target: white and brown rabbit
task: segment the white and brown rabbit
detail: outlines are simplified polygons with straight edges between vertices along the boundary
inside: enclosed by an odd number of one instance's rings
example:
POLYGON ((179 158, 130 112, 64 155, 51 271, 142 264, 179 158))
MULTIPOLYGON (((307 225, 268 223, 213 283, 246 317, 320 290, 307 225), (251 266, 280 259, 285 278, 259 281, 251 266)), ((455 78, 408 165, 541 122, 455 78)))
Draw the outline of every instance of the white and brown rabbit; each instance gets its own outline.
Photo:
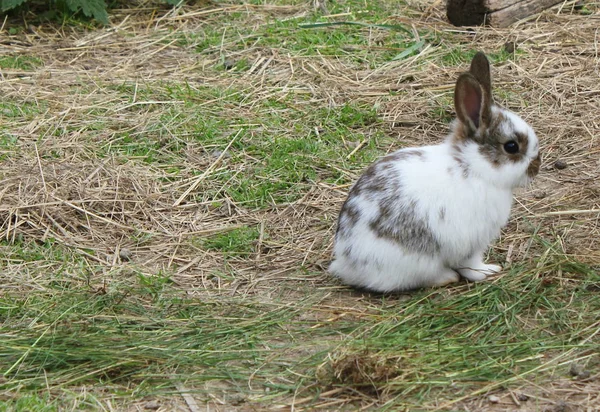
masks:
POLYGON ((517 115, 494 104, 491 93, 490 65, 484 54, 480 52, 474 56, 468 73, 461 74, 456 82, 454 100, 457 117, 446 140, 439 145, 403 149, 383 157, 369 167, 352 188, 341 210, 335 239, 334 258, 329 270, 347 284, 374 291, 387 292, 432 286, 442 286, 459 280, 459 274, 470 281, 481 281, 500 270, 501 266, 483 263, 483 257, 491 241, 495 239, 509 219, 514 189, 525 185, 538 173, 541 161, 538 140, 532 128, 517 115))

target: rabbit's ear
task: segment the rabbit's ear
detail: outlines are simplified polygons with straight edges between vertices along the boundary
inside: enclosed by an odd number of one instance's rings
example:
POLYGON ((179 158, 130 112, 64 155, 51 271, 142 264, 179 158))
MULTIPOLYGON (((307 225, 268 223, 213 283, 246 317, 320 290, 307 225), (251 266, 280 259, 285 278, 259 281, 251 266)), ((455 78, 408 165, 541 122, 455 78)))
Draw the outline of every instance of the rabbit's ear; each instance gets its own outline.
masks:
POLYGON ((482 128, 487 128, 491 115, 490 101, 485 90, 477 79, 471 73, 465 73, 460 75, 456 83, 454 99, 456 112, 459 119, 462 123, 468 126, 470 137, 474 137, 476 131, 482 128))
POLYGON ((478 51, 473 58, 471 64, 469 72, 475 77, 482 87, 486 93, 486 98, 490 99, 490 103, 492 98, 491 90, 491 82, 490 65, 488 60, 484 53, 478 51))

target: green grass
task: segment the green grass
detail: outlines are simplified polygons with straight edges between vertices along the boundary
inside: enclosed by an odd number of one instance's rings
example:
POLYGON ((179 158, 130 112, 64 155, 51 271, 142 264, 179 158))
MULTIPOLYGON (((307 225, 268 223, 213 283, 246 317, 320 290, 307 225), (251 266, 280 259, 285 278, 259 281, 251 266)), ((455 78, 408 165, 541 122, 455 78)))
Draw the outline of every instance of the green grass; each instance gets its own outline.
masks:
MULTIPOLYGON (((253 208, 294 201, 299 198, 309 185, 320 180, 342 184, 349 181, 332 164, 364 164, 379 156, 376 142, 384 137, 380 131, 372 133, 364 148, 348 162, 347 156, 353 149, 349 142, 354 144, 365 140, 365 131, 375 128, 379 120, 374 108, 363 104, 347 103, 335 110, 310 108, 301 95, 282 99, 263 99, 259 105, 247 98, 248 91, 231 87, 224 90, 220 88, 176 83, 160 82, 153 89, 146 87, 137 89, 138 100, 183 102, 169 105, 167 110, 158 106, 130 107, 133 112, 147 113, 155 110, 160 113, 156 122, 151 122, 144 134, 121 133, 118 138, 103 143, 99 153, 102 157, 114 155, 130 160, 134 159, 155 165, 167 165, 175 177, 179 171, 179 160, 188 147, 199 147, 207 163, 198 167, 197 174, 202 174, 204 170, 230 142, 237 132, 241 132, 232 144, 225 161, 229 166, 228 170, 216 173, 206 180, 206 189, 199 194, 206 201, 217 201, 226 196, 236 202, 253 208), (165 133, 165 124, 170 132, 165 133)), ((119 85, 117 89, 124 97, 133 94, 131 85, 119 85)), ((97 131, 102 132, 103 128, 98 126, 97 131)))
MULTIPOLYGON (((273 49, 283 54, 290 53, 296 56, 333 56, 373 68, 380 64, 398 57, 406 58, 413 54, 415 46, 421 48, 424 42, 418 45, 410 26, 398 22, 392 17, 395 11, 394 6, 377 2, 348 1, 328 4, 330 14, 351 14, 341 19, 349 25, 332 25, 332 20, 322 18, 319 12, 299 17, 283 19, 279 18, 271 18, 257 28, 243 24, 247 17, 245 12, 232 12, 216 18, 199 30, 189 33, 179 33, 177 45, 190 48, 203 55, 221 55, 220 62, 224 63, 226 58, 233 63, 232 72, 237 73, 249 69, 250 65, 245 59, 228 58, 248 48, 257 47, 273 49)), ((418 34, 426 39, 435 39, 435 32, 423 31, 418 34)), ((219 69, 224 69, 225 65, 219 65, 219 69)))
MULTIPOLYGON (((29 101, 17 103, 9 100, 0 101, 0 121, 5 119, 8 120, 15 118, 21 120, 31 120, 44 109, 45 104, 37 102, 29 102, 29 101)), ((0 125, 3 129, 6 126, 0 125)))
MULTIPOLYGON (((416 292, 407 303, 391 298, 372 297, 372 308, 360 316, 325 322, 304 317, 309 308, 318 308, 325 292, 312 293, 290 305, 284 298, 285 288, 269 302, 221 296, 199 300, 188 298, 164 276, 119 274, 104 288, 95 291, 80 280, 58 289, 54 286, 24 296, 8 293, 0 297, 3 342, 0 358, 4 378, 0 383, 0 393, 19 391, 25 395, 18 399, 4 399, 5 408, 26 409, 59 397, 69 388, 84 385, 128 385, 136 390, 114 395, 115 399, 172 394, 177 380, 196 387, 222 381, 243 395, 246 402, 269 404, 301 390, 305 396, 337 387, 369 393, 385 390, 392 391, 397 405, 415 409, 428 399, 455 399, 484 388, 493 389, 509 384, 518 376, 534 372, 538 380, 558 365, 545 363, 557 355, 562 362, 585 359, 590 367, 599 363, 597 342, 588 340, 593 331, 585 327, 598 321, 600 277, 594 269, 552 254, 537 273, 528 273, 526 266, 516 267, 498 282, 476 285, 460 293, 449 294, 445 290, 416 292), (559 269, 567 281, 562 284, 541 274, 559 269), (343 361, 353 359, 352 367, 343 361), (525 320, 535 318, 533 325, 525 320)), ((59 265, 50 276, 76 269, 78 261, 66 250, 59 252, 48 245, 24 245, 19 258, 28 262, 40 260, 59 265)), ((241 241, 256 237, 253 229, 246 229, 215 237, 205 244, 208 249, 240 253, 241 241)), ((568 366, 561 366, 558 372, 567 375, 568 366)), ((59 407, 56 399, 46 410, 59 407)), ((17 257, 9 253, 7 259, 14 263, 17 257)), ((209 395, 198 388, 201 397, 209 395)))
POLYGON ((3 160, 15 154, 15 152, 18 147, 18 138, 7 133, 0 131, 0 160, 3 160))
POLYGON ((26 71, 31 71, 43 65, 43 61, 39 58, 34 56, 20 55, 15 56, 4 56, 0 57, 0 68, 5 69, 18 69, 26 71))
MULTIPOLYGON (((74 386, 91 384, 116 385, 136 382, 135 396, 168 394, 174 391, 174 380, 191 381, 197 383, 224 380, 237 387, 248 377, 248 365, 258 366, 271 354, 263 344, 265 336, 277 336, 290 325, 303 323, 294 320, 308 301, 292 307, 275 302, 270 304, 217 297, 207 300, 189 299, 170 286, 169 277, 138 273, 137 277, 121 273, 104 288, 98 289, 91 288, 81 281, 59 291, 52 286, 41 293, 31 293, 24 299, 18 295, 5 294, 0 299, 0 311, 4 324, 2 329, 3 341, 0 358, 4 378, 0 382, 0 393, 8 394, 19 390, 31 394, 17 400, 3 399, 7 407, 23 408, 41 403, 46 395, 58 396, 74 386), (50 393, 45 392, 49 381, 53 383, 50 393)), ((25 263, 44 259, 49 264, 61 263, 50 276, 59 278, 69 251, 59 256, 45 246, 22 245, 25 250, 17 254, 25 263)), ((239 252, 240 246, 225 242, 223 236, 207 241, 207 249, 239 252)), ((274 370, 266 368, 255 375, 262 382, 274 370)), ((288 344, 274 344, 283 351, 288 344)), ((11 263, 19 259, 9 254, 11 263)), ((290 391, 277 386, 273 386, 278 391, 290 391)), ((123 393, 124 399, 132 395, 123 393)), ((276 372, 281 372, 281 368, 275 367, 276 372)))
POLYGON ((222 252, 223 253, 230 256, 246 256, 253 252, 255 248, 255 243, 259 238, 259 230, 254 227, 243 227, 224 233, 215 235, 201 241, 201 247, 207 250, 222 252))
POLYGON ((18 398, 4 401, 0 401, 0 411, 4 412, 13 411, 30 411, 53 412, 58 411, 60 402, 55 399, 51 399, 49 395, 27 394, 29 395, 22 396, 18 398))

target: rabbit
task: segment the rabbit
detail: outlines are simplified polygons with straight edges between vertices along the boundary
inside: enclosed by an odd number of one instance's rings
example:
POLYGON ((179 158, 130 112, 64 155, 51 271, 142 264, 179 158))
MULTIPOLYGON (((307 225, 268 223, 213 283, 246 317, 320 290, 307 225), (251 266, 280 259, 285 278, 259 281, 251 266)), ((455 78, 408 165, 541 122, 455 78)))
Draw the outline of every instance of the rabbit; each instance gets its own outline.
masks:
POLYGON ((472 59, 469 72, 459 75, 455 86, 454 103, 457 117, 451 125, 451 132, 442 144, 414 148, 406 148, 387 155, 368 167, 351 189, 340 211, 334 243, 333 259, 328 270, 345 283, 360 289, 382 293, 404 291, 418 288, 444 286, 460 280, 460 276, 476 283, 503 269, 499 265, 483 263, 483 257, 490 243, 499 236, 501 228, 508 223, 515 188, 526 186, 538 174, 541 162, 538 139, 533 129, 516 114, 495 104, 492 100, 490 66, 485 54, 478 52, 472 59))

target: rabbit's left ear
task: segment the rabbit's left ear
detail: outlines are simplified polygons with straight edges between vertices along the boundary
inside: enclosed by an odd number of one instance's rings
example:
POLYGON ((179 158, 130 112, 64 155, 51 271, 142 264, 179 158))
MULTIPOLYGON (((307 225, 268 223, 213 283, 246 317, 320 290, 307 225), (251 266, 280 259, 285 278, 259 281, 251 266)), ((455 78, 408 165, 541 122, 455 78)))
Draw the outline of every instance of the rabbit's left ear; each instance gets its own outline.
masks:
POLYGON ((491 85, 491 78, 489 61, 481 51, 475 54, 472 60, 469 72, 460 75, 456 83, 454 101, 455 99, 455 107, 459 120, 469 128, 469 136, 474 137, 478 130, 487 128, 490 124, 492 115, 491 108, 492 104, 491 85))
POLYGON ((456 84, 454 97, 455 103, 455 109, 459 120, 468 127, 469 131, 468 136, 472 138, 475 136, 477 131, 481 128, 487 128, 491 114, 491 109, 489 105, 489 99, 486 99, 486 93, 479 81, 474 76, 469 73, 460 74, 456 84))

